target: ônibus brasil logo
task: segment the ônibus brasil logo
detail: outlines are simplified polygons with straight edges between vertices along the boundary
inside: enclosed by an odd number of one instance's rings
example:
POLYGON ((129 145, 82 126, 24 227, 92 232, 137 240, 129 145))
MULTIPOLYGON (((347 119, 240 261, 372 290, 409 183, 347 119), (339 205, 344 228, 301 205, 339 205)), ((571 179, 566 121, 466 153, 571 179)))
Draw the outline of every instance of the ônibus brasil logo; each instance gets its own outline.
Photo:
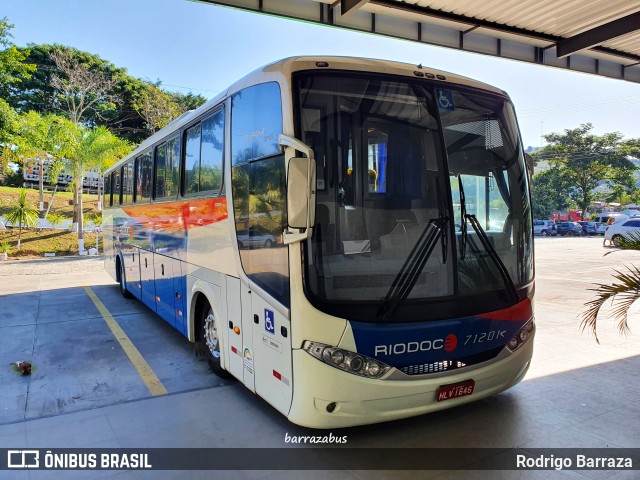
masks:
POLYGON ((443 349, 447 352, 451 352, 456 348, 458 343, 457 336, 454 334, 449 334, 443 339, 417 341, 412 341, 404 343, 399 343, 387 345, 376 345, 374 351, 374 356, 382 355, 386 356, 395 355, 400 355, 408 353, 413 353, 423 351, 439 350, 443 349))

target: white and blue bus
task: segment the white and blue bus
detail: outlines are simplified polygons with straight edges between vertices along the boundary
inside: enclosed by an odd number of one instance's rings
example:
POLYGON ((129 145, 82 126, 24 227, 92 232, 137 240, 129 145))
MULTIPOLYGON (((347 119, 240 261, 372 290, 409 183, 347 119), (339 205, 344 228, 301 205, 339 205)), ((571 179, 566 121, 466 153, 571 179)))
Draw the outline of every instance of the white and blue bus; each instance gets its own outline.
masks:
POLYGON ((528 174, 513 106, 504 91, 469 79, 424 67, 377 60, 330 57, 295 57, 276 62, 253 72, 198 109, 184 115, 148 139, 106 173, 104 223, 106 266, 124 295, 135 296, 207 354, 212 371, 233 376, 298 425, 322 428, 342 427, 405 418, 470 402, 505 390, 523 379, 532 358, 534 329, 533 305, 534 285, 532 222, 528 174))

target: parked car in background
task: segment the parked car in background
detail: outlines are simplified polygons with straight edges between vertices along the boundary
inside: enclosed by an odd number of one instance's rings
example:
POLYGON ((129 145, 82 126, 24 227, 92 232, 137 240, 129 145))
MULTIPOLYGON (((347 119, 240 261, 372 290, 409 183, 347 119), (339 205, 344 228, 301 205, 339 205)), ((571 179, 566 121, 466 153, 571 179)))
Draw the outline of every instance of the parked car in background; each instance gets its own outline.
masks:
POLYGON ((237 237, 240 248, 258 247, 271 248, 275 242, 275 237, 267 232, 257 227, 250 227, 248 230, 238 234, 237 237))
POLYGON ((621 239, 626 236, 630 233, 640 234, 640 219, 630 219, 620 222, 616 223, 607 227, 605 234, 605 239, 612 241, 614 245, 619 246, 621 239))
POLYGON ((583 231, 582 226, 577 222, 564 222, 557 224, 557 234, 561 236, 583 236, 583 231))
POLYGON ((591 217, 591 221, 597 223, 597 234, 601 234, 604 235, 610 218, 613 218, 616 223, 629 219, 627 215, 619 213, 607 212, 609 213, 603 213, 595 217, 591 217))
POLYGON ((583 232, 584 235, 596 235, 597 233, 597 225, 595 222, 579 221, 580 222, 576 222, 581 225, 583 232))
POLYGON ((548 220, 534 220, 533 224, 534 228, 534 235, 538 235, 547 236, 556 235, 555 222, 548 220))
POLYGON ((627 209, 620 212, 620 213, 629 217, 638 216, 640 216, 640 210, 634 209, 627 209))
POLYGON ((602 223, 606 224, 608 222, 609 218, 613 217, 616 223, 625 220, 629 218, 626 214, 616 213, 609 212, 611 213, 603 213, 597 216, 590 219, 590 221, 598 223, 602 223))

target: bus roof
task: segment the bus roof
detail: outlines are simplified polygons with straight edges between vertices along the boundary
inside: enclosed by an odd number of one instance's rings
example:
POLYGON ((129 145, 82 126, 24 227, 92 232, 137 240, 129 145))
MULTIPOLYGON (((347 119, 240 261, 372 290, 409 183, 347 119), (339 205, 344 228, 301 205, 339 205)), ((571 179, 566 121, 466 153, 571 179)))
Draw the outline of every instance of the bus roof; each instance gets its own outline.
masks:
POLYGON ((108 169, 105 174, 109 173, 143 152, 160 140, 188 124, 210 109, 221 103, 226 97, 252 85, 280 79, 284 80, 290 78, 292 73, 297 71, 314 70, 334 70, 355 71, 407 76, 467 86, 506 95, 504 91, 491 85, 445 71, 438 70, 423 66, 385 60, 351 57, 327 56, 299 56, 285 58, 266 65, 255 70, 239 80, 195 110, 187 111, 154 134, 143 141, 135 150, 108 169))

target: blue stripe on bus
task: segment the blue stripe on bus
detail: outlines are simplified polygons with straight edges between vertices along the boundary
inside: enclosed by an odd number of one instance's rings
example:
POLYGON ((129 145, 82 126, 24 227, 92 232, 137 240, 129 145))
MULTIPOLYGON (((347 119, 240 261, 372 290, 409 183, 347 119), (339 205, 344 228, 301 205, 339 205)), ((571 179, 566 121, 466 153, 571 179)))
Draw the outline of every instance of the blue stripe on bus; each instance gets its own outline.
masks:
POLYGON ((505 320, 476 317, 472 316, 462 318, 437 321, 390 324, 379 324, 350 321, 358 352, 397 368, 446 361, 454 361, 503 347, 529 319, 515 320, 505 320))

